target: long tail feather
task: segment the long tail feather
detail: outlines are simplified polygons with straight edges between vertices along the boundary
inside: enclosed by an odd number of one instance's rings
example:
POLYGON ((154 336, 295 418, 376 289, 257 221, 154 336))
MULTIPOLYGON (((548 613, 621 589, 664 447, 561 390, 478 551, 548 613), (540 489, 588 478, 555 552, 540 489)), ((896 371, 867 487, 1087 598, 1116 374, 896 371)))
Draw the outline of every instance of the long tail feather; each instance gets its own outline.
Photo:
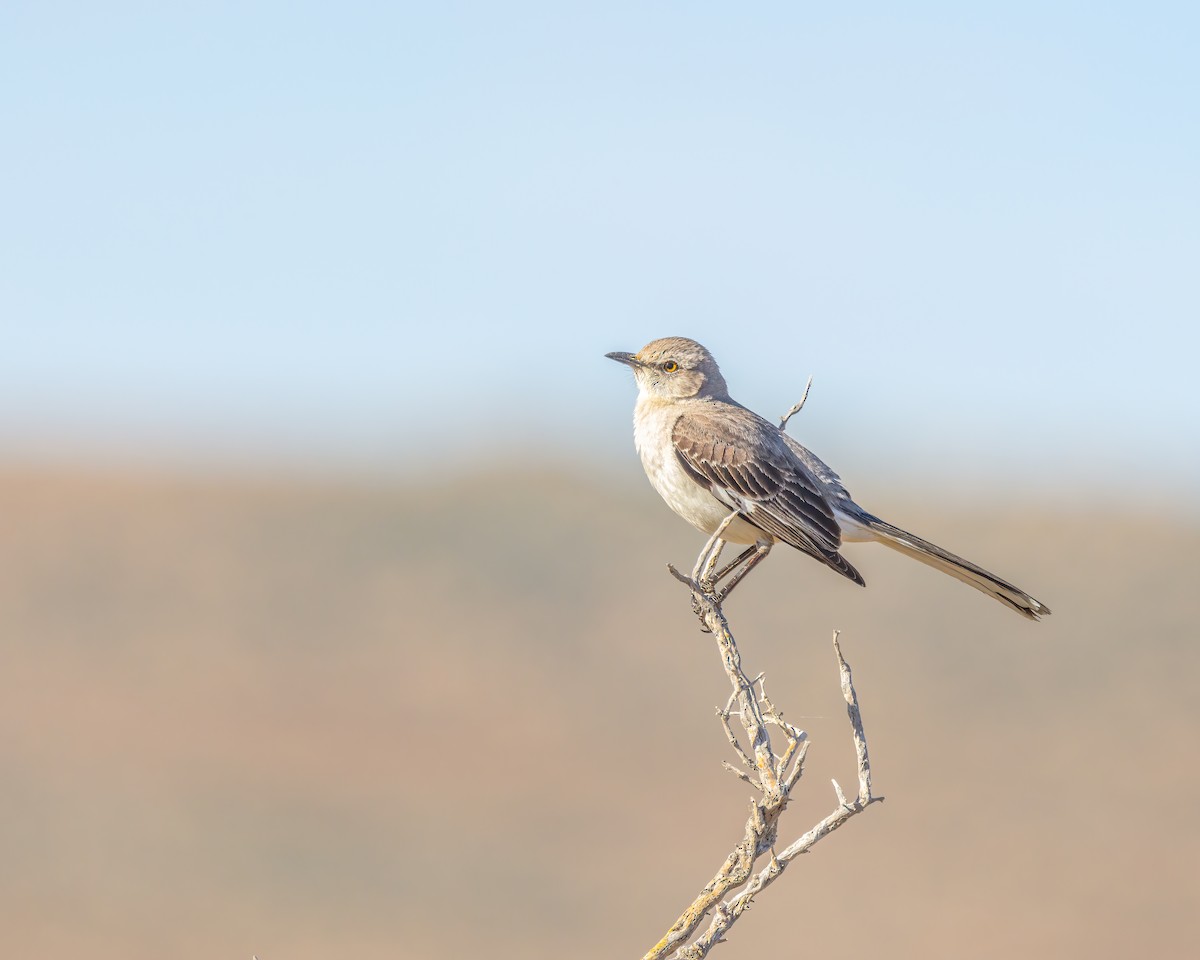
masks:
POLYGON ((873 516, 868 515, 856 519, 860 525, 871 532, 871 539, 957 579, 992 597, 1030 620, 1036 620, 1052 612, 1048 607, 1021 589, 971 562, 873 516))

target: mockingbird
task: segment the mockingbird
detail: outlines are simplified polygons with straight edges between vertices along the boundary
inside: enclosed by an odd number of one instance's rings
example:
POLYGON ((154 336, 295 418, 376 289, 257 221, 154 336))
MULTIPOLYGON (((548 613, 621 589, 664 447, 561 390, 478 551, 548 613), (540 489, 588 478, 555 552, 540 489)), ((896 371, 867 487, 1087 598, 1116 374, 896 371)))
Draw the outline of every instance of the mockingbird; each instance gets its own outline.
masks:
POLYGON ((671 509, 710 537, 736 511, 720 539, 752 546, 715 576, 717 582, 741 565, 721 596, 725 596, 779 540, 811 556, 857 584, 866 586, 861 574, 838 552, 842 542, 877 542, 959 579, 1033 621, 1052 611, 1024 591, 968 561, 884 521, 856 505, 835 471, 780 429, 732 399, 718 365, 705 347, 688 338, 672 337, 652 341, 636 354, 616 352, 605 355, 632 368, 639 391, 634 414, 635 444, 650 481, 671 509))

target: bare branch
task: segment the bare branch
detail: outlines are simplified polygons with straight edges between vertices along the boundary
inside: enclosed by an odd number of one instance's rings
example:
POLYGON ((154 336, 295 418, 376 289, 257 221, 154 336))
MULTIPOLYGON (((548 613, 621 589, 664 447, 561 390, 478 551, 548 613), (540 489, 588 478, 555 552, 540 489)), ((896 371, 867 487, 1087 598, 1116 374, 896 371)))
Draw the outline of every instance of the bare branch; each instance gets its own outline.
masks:
POLYGON ((667 571, 676 579, 685 585, 692 586, 694 585, 694 581, 690 578, 684 575, 677 570, 673 564, 667 563, 667 571))
POLYGON ((736 696, 736 691, 730 698, 725 708, 717 711, 728 740, 731 746, 738 755, 743 764, 749 769, 755 769, 755 763, 743 749, 737 739, 730 725, 731 708, 736 696))
POLYGON ((803 395, 800 401, 793 405, 782 417, 778 428, 785 431, 790 418, 802 410, 807 400, 813 382, 813 378, 810 374, 803 395))
MULTIPOLYGON (((727 760, 723 765, 761 794, 752 802, 741 840, 711 880, 643 960, 701 960, 749 906, 757 894, 774 881, 792 860, 881 797, 872 796, 869 757, 850 669, 841 652, 838 635, 834 634, 834 647, 855 745, 859 788, 856 799, 849 801, 834 780, 837 808, 779 854, 775 851, 778 821, 802 772, 809 744, 806 733, 786 720, 766 693, 763 674, 750 681, 742 668, 740 655, 721 606, 723 595, 714 592, 713 576, 724 542, 721 537, 737 514, 729 515, 700 553, 690 579, 669 565, 670 574, 690 587, 693 607, 705 629, 713 634, 732 691, 725 707, 716 710, 727 739, 742 765, 757 775, 757 779, 727 760), (781 753, 774 749, 767 729, 772 725, 782 731, 788 742, 781 753), (745 736, 744 747, 729 722, 735 714, 740 720, 745 736), (713 917, 704 931, 689 944, 710 912, 713 917), (766 866, 755 868, 760 857, 770 853, 766 866)), ((803 406, 804 399, 784 417, 783 423, 803 406)))
POLYGON ((840 632, 835 631, 833 643, 839 666, 842 692, 847 704, 847 712, 853 729, 859 781, 859 802, 865 806, 876 799, 883 799, 871 797, 871 775, 869 755, 856 692, 853 685, 851 670, 842 653, 839 640, 840 632))
POLYGON ((750 776, 727 761, 722 761, 723 767, 748 784, 761 791, 762 787, 760 783, 752 778, 750 776))
POLYGON ((810 743, 806 740, 800 745, 793 764, 791 771, 785 775, 784 780, 788 790, 799 780, 803 772, 803 766, 810 743))

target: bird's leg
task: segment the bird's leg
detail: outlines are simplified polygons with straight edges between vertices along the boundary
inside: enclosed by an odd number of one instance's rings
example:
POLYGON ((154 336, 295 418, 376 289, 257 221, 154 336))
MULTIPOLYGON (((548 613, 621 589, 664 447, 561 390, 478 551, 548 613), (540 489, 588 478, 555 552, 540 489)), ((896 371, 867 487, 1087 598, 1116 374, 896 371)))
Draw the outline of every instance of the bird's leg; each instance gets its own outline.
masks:
POLYGON ((733 511, 716 529, 698 557, 692 576, 693 582, 699 585, 706 585, 710 591, 714 583, 712 575, 726 542, 722 537, 730 525, 738 516, 738 511, 733 511))
POLYGON ((718 583, 727 576, 741 564, 749 559, 752 554, 757 550, 757 545, 752 545, 740 554, 732 561, 719 571, 714 578, 714 583, 718 583))
POLYGON ((699 583, 705 565, 711 553, 719 540, 714 534, 708 541, 698 556, 692 571, 691 579, 693 583, 699 583))
POLYGON ((713 572, 727 542, 715 536, 697 562, 697 568, 692 578, 705 589, 711 592, 719 578, 714 578, 713 572))
MULTIPOLYGON (((752 548, 755 552, 740 570, 734 575, 726 586, 717 596, 718 604, 723 603, 736 586, 742 581, 749 572, 769 554, 772 546, 770 542, 758 543, 752 548)), ((739 557, 735 564, 743 558, 739 557)))

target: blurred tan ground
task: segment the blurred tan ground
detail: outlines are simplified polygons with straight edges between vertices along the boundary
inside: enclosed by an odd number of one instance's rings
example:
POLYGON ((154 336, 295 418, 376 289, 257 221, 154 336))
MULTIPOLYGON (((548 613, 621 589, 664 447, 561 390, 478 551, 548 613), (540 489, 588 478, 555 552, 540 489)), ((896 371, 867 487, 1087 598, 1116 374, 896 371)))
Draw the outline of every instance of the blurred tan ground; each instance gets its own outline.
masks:
MULTIPOLYGON (((639 957, 713 873, 741 832, 749 789, 719 767, 729 754, 711 710, 727 689, 710 640, 698 633, 683 590, 662 572, 666 559, 689 564, 700 542, 640 482, 618 490, 550 474, 465 478, 447 486, 213 481, 9 470, 0 475, 0 791, 0 947, 5 956, 114 958, 547 957, 639 957)), ((789 839, 833 807, 829 776, 853 782, 852 753, 828 637, 839 626, 859 685, 879 790, 889 798, 795 864, 718 951, 731 959, 774 944, 780 956, 1109 957, 1193 955, 1200 911, 1200 678, 1197 630, 1200 530, 1162 518, 1010 505, 914 503, 897 497, 872 508, 1026 586, 1056 610, 1046 623, 1030 624, 969 589, 872 545, 847 550, 871 585, 863 592, 796 554, 781 551, 739 591, 728 610, 749 671, 767 670, 771 694, 813 737, 805 789, 784 820, 789 839)))

